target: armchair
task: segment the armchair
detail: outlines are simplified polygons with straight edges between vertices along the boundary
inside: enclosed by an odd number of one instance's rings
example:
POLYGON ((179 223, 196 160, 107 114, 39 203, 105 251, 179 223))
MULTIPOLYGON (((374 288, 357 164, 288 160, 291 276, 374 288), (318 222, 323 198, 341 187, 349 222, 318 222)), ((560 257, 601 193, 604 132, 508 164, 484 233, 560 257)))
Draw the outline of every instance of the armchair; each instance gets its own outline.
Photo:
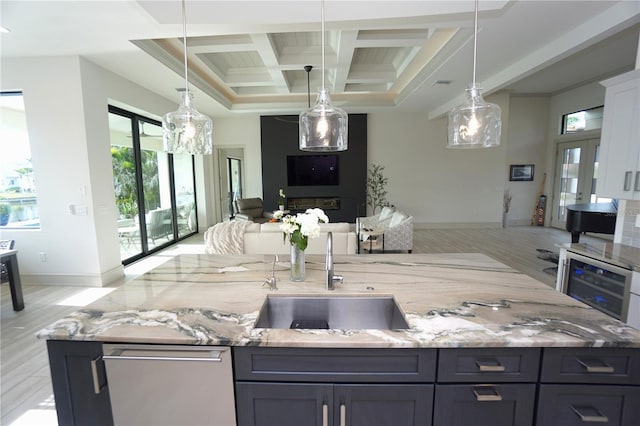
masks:
POLYGON ((375 229, 384 229, 384 250, 405 250, 411 254, 413 247, 413 228, 414 220, 412 216, 409 216, 390 207, 384 207, 378 215, 357 218, 356 227, 360 236, 360 229, 366 228, 375 229))
POLYGON ((236 210, 235 218, 237 219, 251 221, 258 223, 263 223, 267 222, 273 218, 273 213, 264 211, 263 202, 261 198, 248 198, 246 199, 239 199, 234 202, 236 210))

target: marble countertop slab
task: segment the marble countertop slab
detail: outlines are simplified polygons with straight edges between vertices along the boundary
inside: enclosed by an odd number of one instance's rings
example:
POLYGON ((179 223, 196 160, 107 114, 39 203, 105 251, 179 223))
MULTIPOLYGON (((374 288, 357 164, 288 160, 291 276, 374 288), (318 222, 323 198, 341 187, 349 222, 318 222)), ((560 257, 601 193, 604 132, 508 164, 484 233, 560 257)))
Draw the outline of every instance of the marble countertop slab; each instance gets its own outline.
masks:
POLYGON ((591 242, 589 243, 574 243, 563 245, 569 251, 587 256, 591 258, 616 265, 626 269, 640 272, 640 248, 630 246, 616 243, 606 242, 591 242))
POLYGON ((398 254, 335 256, 334 272, 344 276, 344 282, 331 291, 325 289, 324 256, 307 255, 307 280, 299 283, 289 281, 289 262, 276 263, 277 292, 261 285, 271 273, 273 256, 231 255, 227 256, 190 254, 177 256, 82 309, 56 322, 38 333, 39 338, 46 339, 168 344, 297 347, 456 347, 603 346, 640 347, 640 331, 607 316, 509 267, 481 254, 398 254), (405 330, 299 330, 254 328, 259 310, 268 294, 279 295, 393 295, 404 312, 410 328, 405 330))

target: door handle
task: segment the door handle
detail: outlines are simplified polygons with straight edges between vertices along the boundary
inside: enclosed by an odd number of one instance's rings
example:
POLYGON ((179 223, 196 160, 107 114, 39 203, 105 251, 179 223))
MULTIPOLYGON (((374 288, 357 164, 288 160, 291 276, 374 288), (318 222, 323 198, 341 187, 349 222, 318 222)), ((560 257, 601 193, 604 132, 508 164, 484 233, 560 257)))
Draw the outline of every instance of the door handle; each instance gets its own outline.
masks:
POLYGON ((640 191, 640 171, 637 171, 635 176, 635 180, 634 191, 640 191))
POLYGON ((340 408, 340 421, 339 425, 342 426, 346 426, 346 405, 343 403, 341 403, 340 408))
POLYGON ((625 174, 623 190, 625 191, 629 191, 631 188, 632 171, 626 171, 625 174))
POLYGON ((473 392, 478 402, 495 401, 502 401, 502 397, 496 390, 493 386, 477 386, 473 388, 473 392))
POLYGON ((504 372, 506 369, 504 365, 502 365, 499 361, 494 359, 495 360, 476 360, 476 364, 481 372, 504 372))
POLYGON ((586 369, 587 373, 606 373, 610 374, 615 372, 614 368, 603 361, 596 359, 587 359, 583 360, 578 358, 576 361, 586 369))
POLYGON ((583 406, 577 407, 572 405, 571 407, 575 414, 579 417, 582 422, 589 423, 608 423, 608 417, 594 407, 588 406, 583 406))
POLYGON ((101 386, 98 374, 98 368, 97 364, 102 360, 102 356, 99 356, 91 360, 90 364, 91 368, 91 374, 94 393, 97 395, 101 393, 103 389, 107 387, 106 381, 101 386))
POLYGON ((328 405, 327 403, 323 403, 322 410, 322 426, 328 426, 328 405))

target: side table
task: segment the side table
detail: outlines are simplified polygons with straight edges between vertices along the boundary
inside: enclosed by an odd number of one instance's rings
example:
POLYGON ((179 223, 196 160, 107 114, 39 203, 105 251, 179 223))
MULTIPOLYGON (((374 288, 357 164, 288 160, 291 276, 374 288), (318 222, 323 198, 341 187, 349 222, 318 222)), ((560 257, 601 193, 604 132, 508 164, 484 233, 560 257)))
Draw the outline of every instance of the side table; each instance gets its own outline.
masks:
MULTIPOLYGON (((373 251, 373 240, 375 237, 376 241, 381 237, 382 243, 382 254, 385 250, 384 243, 384 229, 362 228, 360 231, 360 236, 368 238, 369 242, 369 253, 371 254, 373 251)), ((360 245, 360 240, 359 243, 360 245)))

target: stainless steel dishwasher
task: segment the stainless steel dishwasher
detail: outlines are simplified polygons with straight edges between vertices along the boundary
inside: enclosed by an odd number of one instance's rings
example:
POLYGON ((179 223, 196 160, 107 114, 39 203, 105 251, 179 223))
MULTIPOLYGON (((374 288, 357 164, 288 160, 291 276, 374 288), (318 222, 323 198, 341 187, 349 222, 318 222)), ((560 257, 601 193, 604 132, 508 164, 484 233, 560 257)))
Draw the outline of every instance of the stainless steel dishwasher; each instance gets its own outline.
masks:
POLYGON ((231 350, 227 347, 153 345, 103 344, 103 352, 115 426, 182 426, 197 425, 236 426, 231 350))

